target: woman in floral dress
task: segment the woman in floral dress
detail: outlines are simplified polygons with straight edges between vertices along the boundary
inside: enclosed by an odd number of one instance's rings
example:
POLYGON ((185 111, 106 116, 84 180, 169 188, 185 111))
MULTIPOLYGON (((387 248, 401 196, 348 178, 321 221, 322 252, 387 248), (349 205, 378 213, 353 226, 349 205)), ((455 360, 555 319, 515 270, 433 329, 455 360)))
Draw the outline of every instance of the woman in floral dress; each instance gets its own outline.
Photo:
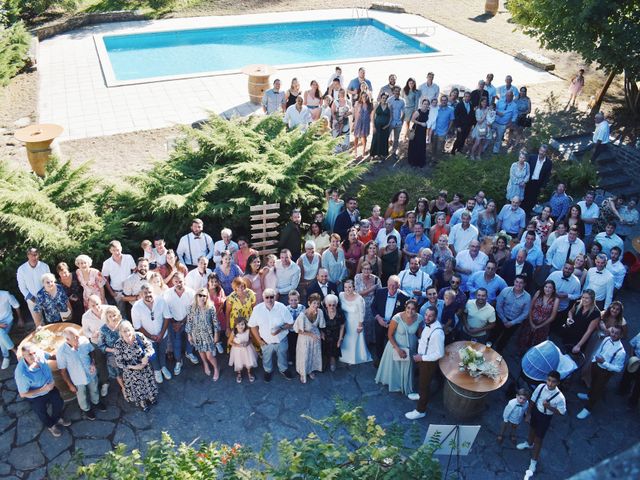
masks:
POLYGON ((247 279, 241 278, 240 277, 234 279, 232 283, 233 291, 227 298, 226 303, 226 318, 228 322, 226 334, 228 338, 232 330, 235 326, 235 322, 238 317, 249 318, 256 304, 256 298, 254 292, 247 287, 247 279))
POLYGON ((301 383, 307 383, 307 376, 314 380, 316 371, 322 371, 321 329, 325 329, 325 320, 323 312, 320 308, 321 299, 319 294, 315 293, 309 296, 307 309, 300 314, 294 323, 293 329, 297 333, 296 356, 296 370, 300 377, 301 383))
POLYGON ((217 381, 219 377, 219 370, 216 355, 216 344, 219 340, 219 326, 216 315, 215 307, 210 299, 208 290, 205 288, 200 288, 196 293, 193 303, 189 308, 187 312, 185 331, 189 341, 198 352, 202 361, 204 372, 207 376, 211 375, 210 364, 214 370, 213 381, 217 381))
POLYGON ((530 348, 548 339, 551 324, 555 319, 557 312, 559 303, 559 299, 556 294, 555 284, 551 281, 546 281, 543 286, 533 297, 530 308, 528 321, 525 321, 522 326, 518 343, 520 353, 523 354, 530 348))
POLYGON ((510 168, 510 174, 506 190, 506 198, 509 202, 514 196, 518 196, 522 201, 524 197, 525 186, 529 179, 530 173, 529 163, 527 161, 527 153, 526 149, 522 149, 519 154, 518 161, 513 163, 510 168))
POLYGON ((120 312, 116 306, 105 306, 102 315, 105 322, 101 327, 99 331, 99 338, 97 344, 98 348, 105 354, 106 358, 107 369, 109 374, 109 378, 115 378, 120 386, 123 395, 126 399, 125 389, 122 377, 122 370, 116 365, 115 356, 115 345, 120 338, 119 327, 122 321, 122 317, 120 312))
POLYGON ((150 405, 155 404, 158 393, 158 388, 154 378, 154 374, 151 366, 150 359, 155 353, 151 343, 143 334, 136 332, 130 322, 122 321, 119 328, 120 338, 114 346, 115 363, 122 371, 125 399, 129 402, 136 404, 144 411, 148 411, 150 405))
POLYGON ((92 267, 92 259, 86 255, 80 255, 75 259, 75 264, 77 268, 76 273, 78 281, 83 288, 83 299, 85 311, 88 308, 88 300, 91 295, 98 295, 103 303, 106 303, 104 287, 105 281, 100 271, 92 267))

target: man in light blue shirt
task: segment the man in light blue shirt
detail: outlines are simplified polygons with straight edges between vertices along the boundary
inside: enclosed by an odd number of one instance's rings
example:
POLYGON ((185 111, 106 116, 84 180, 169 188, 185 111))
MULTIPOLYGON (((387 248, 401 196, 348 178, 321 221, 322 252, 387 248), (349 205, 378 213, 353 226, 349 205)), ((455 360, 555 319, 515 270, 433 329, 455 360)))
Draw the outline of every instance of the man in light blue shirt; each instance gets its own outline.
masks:
POLYGON ((84 418, 92 420, 96 418, 92 405, 102 411, 106 411, 106 407, 100 401, 97 373, 96 367, 90 355, 94 348, 86 337, 81 337, 74 327, 67 327, 63 332, 65 342, 58 349, 56 355, 57 365, 62 377, 67 384, 71 392, 76 394, 78 403, 84 418))
POLYGON ((518 252, 523 248, 527 253, 527 260, 536 268, 541 267, 544 263, 544 255, 541 249, 535 244, 536 236, 535 232, 528 231, 525 236, 525 242, 519 244, 515 246, 512 250, 511 258, 514 259, 516 258, 518 252))
POLYGON ((563 183, 559 183, 556 190, 551 197, 549 203, 550 208, 551 206, 551 215, 554 221, 555 222, 559 221, 563 221, 569 210, 571 203, 571 199, 566 193, 566 185, 563 183))
POLYGON ((556 238, 547 251, 546 256, 546 262, 552 266, 553 271, 562 269, 564 264, 567 260, 571 260, 573 262, 578 254, 585 254, 585 247, 583 241, 577 237, 577 228, 573 225, 566 235, 556 238))
POLYGON ((488 93, 488 103, 489 105, 493 104, 497 94, 497 90, 496 88, 492 83, 494 76, 492 73, 488 73, 486 77, 485 85, 485 89, 488 93))
POLYGON ((285 99, 285 93, 280 90, 281 83, 279 79, 275 79, 273 83, 273 88, 265 91, 263 95, 262 102, 263 111, 268 115, 272 114, 276 112, 280 111, 284 113, 286 104, 285 99))
POLYGON ((417 256, 423 248, 427 248, 431 246, 431 243, 427 235, 424 234, 424 228, 422 222, 416 222, 413 229, 413 233, 411 233, 405 238, 405 242, 403 248, 403 252, 405 256, 405 260, 407 260, 413 256, 417 256))
POLYGON ((519 239, 526 225, 526 214, 520 206, 521 199, 517 196, 514 196, 511 200, 510 204, 503 206, 497 218, 497 227, 498 231, 503 230, 509 235, 516 239, 519 239))
POLYGON ((453 107, 448 106, 448 99, 446 95, 440 95, 440 103, 438 107, 438 114, 433 134, 432 147, 432 155, 437 156, 443 153, 447 135, 452 128, 455 117, 453 107))
POLYGON ((0 289, 0 350, 3 356, 1 367, 3 370, 9 367, 10 363, 10 351, 16 353, 14 344, 9 334, 13 323, 13 312, 17 315, 18 321, 18 325, 22 326, 24 322, 21 315, 19 303, 15 297, 7 291, 0 289))
POLYGON ((504 288, 508 288, 506 282, 496 273, 497 269, 495 261, 489 260, 486 264, 484 271, 478 271, 472 274, 467 281, 467 285, 470 295, 469 299, 475 299, 477 290, 480 289, 485 289, 487 292, 487 302, 494 304, 497 297, 504 288))
POLYGON ((438 292, 435 286, 429 286, 426 290, 426 296, 427 300, 420 309, 419 314, 425 316, 428 308, 432 307, 437 309, 437 321, 440 322, 442 317, 443 309, 446 302, 442 299, 438 299, 438 292))
POLYGON ((496 117, 494 122, 492 125, 492 130, 495 138, 493 148, 493 153, 498 154, 500 150, 505 133, 515 122, 517 118, 518 112, 517 106, 512 92, 508 91, 503 98, 498 101, 496 107, 496 117))
POLYGON ((585 238, 591 237, 593 224, 595 224, 599 217, 600 210, 598 205, 594 202, 595 198, 595 193, 590 191, 585 194, 584 200, 578 202, 577 204, 581 210, 581 219, 584 224, 585 234, 585 238))
POLYGON ((42 351, 38 350, 34 344, 28 342, 22 346, 22 357, 15 369, 14 377, 20 397, 26 399, 34 412, 54 437, 60 437, 62 433, 58 425, 68 426, 72 423, 61 418, 64 403, 55 385, 50 367, 47 362, 52 356, 42 351), (51 406, 51 414, 48 413, 51 406))
POLYGON ((624 249, 624 243, 622 239, 615 233, 616 228, 616 224, 613 222, 608 222, 605 228, 605 231, 598 233, 595 237, 594 241, 599 242, 602 248, 601 252, 607 255, 607 257, 611 258, 611 249, 614 247, 618 247, 622 252, 624 249))
POLYGON ((519 89, 512 84, 512 78, 509 74, 505 78, 505 84, 497 88, 497 96, 501 99, 505 98, 507 92, 512 92, 514 100, 517 100, 519 96, 519 89))
POLYGON ((471 216, 471 224, 476 225, 477 218, 478 212, 475 207, 476 207, 476 198, 469 198, 467 200, 465 208, 461 208, 456 210, 451 216, 449 224, 451 228, 452 227, 457 224, 461 223, 461 216, 463 212, 467 211, 471 216))
POLYGON ((508 287, 502 290, 498 296, 496 302, 496 311, 498 318, 494 331, 491 337, 494 343, 494 349, 499 352, 502 352, 520 324, 528 317, 531 300, 531 296, 525 289, 526 279, 518 274, 515 278, 513 287, 508 287))
POLYGON ((390 128, 393 135, 392 156, 397 157, 397 153, 399 145, 400 134, 403 126, 405 102, 400 96, 401 90, 399 86, 393 88, 393 96, 388 101, 391 115, 390 128))
POLYGON ((574 270, 573 262, 567 260, 561 270, 554 271, 547 277, 546 281, 552 281, 556 288, 556 295, 559 299, 558 314, 555 324, 562 325, 567 317, 568 311, 573 302, 581 296, 581 288, 580 280, 573 274, 574 270))

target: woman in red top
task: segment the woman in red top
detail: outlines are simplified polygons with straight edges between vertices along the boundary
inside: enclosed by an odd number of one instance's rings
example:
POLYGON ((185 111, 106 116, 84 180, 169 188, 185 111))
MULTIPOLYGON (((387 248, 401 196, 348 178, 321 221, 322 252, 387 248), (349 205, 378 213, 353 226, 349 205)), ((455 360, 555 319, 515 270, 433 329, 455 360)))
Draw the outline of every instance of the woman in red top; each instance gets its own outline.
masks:
POLYGON ((212 301, 216 311, 216 315, 220 326, 220 332, 224 333, 227 329, 227 322, 224 305, 225 305, 226 297, 225 293, 216 273, 212 273, 208 276, 207 287, 211 301, 212 301))
POLYGON ((349 278, 354 278, 359 259, 364 253, 364 244, 357 239, 357 232, 355 228, 351 228, 347 234, 347 239, 341 243, 344 251, 346 264, 349 274, 349 278))
POLYGON ((248 258, 253 255, 257 255, 257 253, 254 249, 250 248, 250 245, 246 237, 239 237, 237 242, 239 247, 238 251, 234 252, 233 257, 234 261, 240 268, 243 272, 246 270, 248 258))

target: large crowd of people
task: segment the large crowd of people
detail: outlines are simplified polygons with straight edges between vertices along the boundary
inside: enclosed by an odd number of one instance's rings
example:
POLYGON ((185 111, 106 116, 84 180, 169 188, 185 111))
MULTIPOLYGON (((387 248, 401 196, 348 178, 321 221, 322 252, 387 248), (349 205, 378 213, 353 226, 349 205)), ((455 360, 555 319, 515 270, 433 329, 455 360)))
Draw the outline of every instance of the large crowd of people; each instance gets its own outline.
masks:
MULTIPOLYGON (((612 374, 625 370, 626 351, 622 343, 627 331, 623 304, 616 298, 627 273, 622 261, 625 237, 638 222, 637 200, 610 196, 598 205, 592 192, 575 202, 561 182, 540 211, 532 211, 550 177, 552 161, 544 144, 533 155, 523 150, 511 168, 504 201, 486 198, 484 191, 458 193, 442 191, 433 199, 411 199, 410 191, 398 191, 385 206, 374 205, 370 215, 360 214, 357 197, 341 198, 340 191, 326 190, 326 211, 305 212, 313 222, 304 226, 301 211, 295 208, 279 235, 278 254, 261 257, 246 237, 236 237, 225 227, 215 241, 197 218, 172 250, 161 237, 143 241, 139 255, 123 253, 120 241, 113 240, 100 270, 86 254, 73 259, 74 271, 64 261, 55 266, 56 277, 35 246, 28 249, 26 262, 17 269, 17 284, 37 328, 59 322, 74 322, 82 328, 68 327, 63 332, 65 341, 55 354, 64 382, 75 395, 85 418, 93 420, 114 380, 126 400, 146 411, 162 396, 157 385, 182 374, 185 359, 202 366, 202 374, 216 382, 230 366, 237 382, 255 382, 260 362, 265 383, 277 372, 290 381, 295 370, 301 383, 308 384, 320 371, 330 374, 342 365, 372 362, 376 368, 375 381, 418 402, 415 409, 405 415, 410 419, 424 418, 431 393, 431 383, 448 343, 459 340, 489 343, 500 353, 510 348, 518 356, 548 338, 575 354, 583 353, 587 360, 580 374, 589 390, 579 396, 585 401, 580 420, 592 414, 612 374)), ((423 129, 412 136, 441 152, 446 134, 454 124, 459 133, 453 148, 459 152, 472 129, 481 136, 493 128, 499 149, 505 129, 515 123, 521 110, 514 98, 526 98, 526 90, 514 88, 508 76, 505 86, 494 88, 491 75, 459 101, 450 95, 441 97, 432 73, 420 87, 411 78, 404 89, 395 85, 395 76, 379 91, 377 109, 372 109, 372 88, 363 70, 344 89, 340 70, 330 77, 329 98, 320 96, 317 81, 303 94, 295 82, 286 94, 276 86, 264 95, 266 112, 284 108, 289 122, 296 122, 290 108, 309 108, 311 120, 322 119, 329 110, 331 128, 342 131, 353 122, 355 138, 366 139, 370 121, 374 126, 374 147, 386 148, 389 139, 375 140, 382 128, 394 133, 393 154, 402 130, 417 123, 423 129), (346 94, 356 103, 358 114, 350 121, 352 110, 346 94), (376 122, 386 109, 391 110, 384 126, 376 122), (464 124, 457 124, 458 113, 467 114, 464 124)), ((18 353, 8 334, 14 320, 24 323, 18 300, 6 291, 0 291, 0 341, 3 369, 9 367, 11 350, 20 358, 14 374, 19 391, 55 437, 68 422, 62 418, 62 402, 46 360, 51 357, 27 342, 18 353)), ((566 413, 565 398, 559 393, 557 372, 551 372, 548 381, 533 392, 521 391, 505 410, 504 428, 517 425, 526 414, 516 406, 530 404, 531 434, 518 448, 534 448, 530 469, 535 469, 542 441, 552 415, 566 413)), ((638 368, 626 371, 620 388, 636 406, 640 396, 638 368)), ((640 355, 640 334, 629 345, 640 355)), ((480 156, 484 139, 471 148, 480 156)))

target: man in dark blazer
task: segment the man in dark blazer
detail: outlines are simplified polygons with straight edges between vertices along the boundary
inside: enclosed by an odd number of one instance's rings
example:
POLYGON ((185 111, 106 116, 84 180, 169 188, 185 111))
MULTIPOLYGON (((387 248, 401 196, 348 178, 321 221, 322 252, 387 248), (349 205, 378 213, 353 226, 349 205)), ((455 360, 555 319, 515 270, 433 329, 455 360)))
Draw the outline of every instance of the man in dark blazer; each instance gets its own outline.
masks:
POLYGON ((326 295, 332 294, 338 296, 338 290, 336 284, 328 280, 328 271, 321 267, 318 271, 316 278, 309 286, 306 291, 306 298, 308 299, 311 294, 315 293, 319 294, 323 301, 326 295))
POLYGON ((454 123, 456 130, 456 139, 452 148, 451 153, 453 156, 457 152, 463 150, 467 138, 474 123, 475 117, 474 109, 471 103, 471 96, 469 92, 464 92, 463 101, 458 103, 455 108, 454 113, 455 116, 454 123))
POLYGON ((516 276, 520 275, 524 277, 526 282, 525 289, 529 292, 533 286, 534 280, 534 267, 530 262, 526 260, 527 250, 523 248, 519 249, 515 258, 507 260, 502 266, 500 270, 500 276, 504 279, 508 286, 513 286, 516 276))
POLYGON ((540 147, 537 155, 530 155, 528 159, 530 174, 530 178, 525 187, 524 199, 520 207, 528 214, 536 204, 541 191, 546 185, 550 177, 553 163, 551 159, 547 157, 547 145, 543 144, 540 147))
POLYGON ((349 229, 360 221, 360 215, 357 206, 357 200, 351 196, 345 203, 346 207, 336 218, 333 231, 341 237, 341 240, 345 240, 349 229))
POLYGON ((300 257, 302 245, 303 234, 301 224, 301 213, 299 209, 294 209, 291 214, 290 221, 281 231, 278 243, 278 254, 284 249, 288 249, 291 253, 292 260, 295 262, 300 257))
POLYGON ((376 290, 371 307, 375 322, 375 341, 374 366, 378 366, 386 345, 388 329, 391 318, 398 313, 404 311, 405 304, 409 297, 399 289, 400 285, 400 278, 396 275, 391 275, 387 282, 387 288, 383 288, 376 290))

